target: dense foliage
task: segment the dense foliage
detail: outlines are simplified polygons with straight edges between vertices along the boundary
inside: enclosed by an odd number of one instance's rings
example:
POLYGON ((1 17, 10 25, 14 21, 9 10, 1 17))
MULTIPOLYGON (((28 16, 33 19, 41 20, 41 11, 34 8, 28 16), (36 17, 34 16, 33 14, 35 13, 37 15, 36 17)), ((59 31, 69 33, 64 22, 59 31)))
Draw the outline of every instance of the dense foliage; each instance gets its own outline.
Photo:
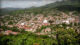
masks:
MULTIPOLYGON (((54 26, 56 27, 52 26, 47 26, 50 27, 52 30, 50 34, 49 35, 51 36, 45 35, 37 35, 33 33, 29 32, 26 32, 22 30, 18 35, 4 35, 0 36, 0 45, 79 45, 80 43, 79 44, 80 40, 80 37, 78 33, 77 34, 73 28, 71 28, 67 29, 63 27, 61 27, 58 25, 54 26)), ((47 27, 43 27, 41 29, 45 28, 47 27)), ((15 31, 14 29, 13 31, 15 31)), ((64 25, 64 24, 63 23, 63 25, 64 25)), ((66 28, 66 25, 65 26, 66 28)), ((16 29, 16 28, 15 27, 15 29, 16 29)))

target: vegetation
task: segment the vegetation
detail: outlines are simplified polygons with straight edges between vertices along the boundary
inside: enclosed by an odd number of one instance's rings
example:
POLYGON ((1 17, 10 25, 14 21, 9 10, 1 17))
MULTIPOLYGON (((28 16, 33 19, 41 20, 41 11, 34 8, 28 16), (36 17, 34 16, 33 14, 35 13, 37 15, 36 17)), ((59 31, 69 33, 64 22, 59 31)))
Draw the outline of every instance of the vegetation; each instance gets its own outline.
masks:
MULTIPOLYGON (((7 37, 6 35, 0 36, 0 41, 1 42, 0 45, 36 45, 37 44, 37 45, 79 45, 80 43, 79 43, 79 40, 80 38, 79 38, 80 36, 78 36, 79 34, 77 34, 74 29, 70 28, 69 29, 60 28, 59 26, 57 29, 56 27, 53 27, 53 29, 52 30, 54 30, 54 32, 51 33, 51 34, 53 36, 53 35, 56 36, 56 38, 55 37, 50 37, 48 35, 36 35, 37 34, 31 33, 31 32, 25 32, 25 31, 20 32, 18 35, 8 35, 7 37), (54 30, 55 29, 55 30, 54 30)), ((14 30, 13 31, 14 31, 14 30)))
MULTIPOLYGON (((43 34, 42 36, 38 36, 38 35, 36 35, 29 32, 25 32, 15 36, 14 35, 9 35, 9 36, 2 36, 2 37, 0 37, 0 41, 1 43, 0 43, 1 45, 34 45, 36 43, 40 45, 44 45, 45 44, 45 45, 49 45, 51 42, 50 41, 52 41, 48 36, 44 36, 43 34)), ((54 41, 54 40, 53 41, 54 41)), ((55 43, 56 43, 56 42, 55 43)))

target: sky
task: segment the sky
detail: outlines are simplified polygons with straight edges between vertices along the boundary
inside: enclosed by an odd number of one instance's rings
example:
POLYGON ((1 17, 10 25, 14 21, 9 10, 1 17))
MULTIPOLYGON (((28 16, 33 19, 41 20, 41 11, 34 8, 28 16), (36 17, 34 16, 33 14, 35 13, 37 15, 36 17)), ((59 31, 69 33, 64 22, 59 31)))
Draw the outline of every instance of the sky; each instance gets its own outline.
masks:
POLYGON ((1 8, 28 8, 33 6, 37 7, 46 5, 47 4, 55 2, 57 0, 1 0, 1 8))

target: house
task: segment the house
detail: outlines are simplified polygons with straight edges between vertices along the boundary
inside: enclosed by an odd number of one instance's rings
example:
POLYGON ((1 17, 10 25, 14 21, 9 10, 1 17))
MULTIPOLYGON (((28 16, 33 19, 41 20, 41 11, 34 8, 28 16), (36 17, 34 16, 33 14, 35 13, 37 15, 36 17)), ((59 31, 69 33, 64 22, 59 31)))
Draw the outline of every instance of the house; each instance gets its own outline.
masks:
POLYGON ((21 23, 22 26, 26 24, 25 23, 21 23))
POLYGON ((28 26, 26 26, 24 27, 25 31, 29 31, 34 32, 33 28, 28 26))
POLYGON ((27 26, 22 27, 25 29, 31 29, 31 27, 27 26))
POLYGON ((13 25, 6 25, 9 27, 13 27, 13 25))
POLYGON ((80 23, 80 21, 79 16, 75 16, 75 21, 76 23, 80 23))
POLYGON ((46 20, 43 20, 43 25, 48 26, 46 25, 50 25, 51 24, 47 21, 49 20, 44 19, 46 20))
POLYGON ((3 33, 6 35, 8 35, 12 33, 12 31, 11 30, 7 30, 3 33))
POLYGON ((10 34, 16 35, 19 33, 17 32, 13 32, 10 34))
POLYGON ((45 19, 44 21, 43 19, 43 23, 48 23, 48 20, 45 19))
POLYGON ((68 24, 70 24, 69 20, 64 20, 61 22, 68 24))
POLYGON ((19 33, 17 32, 13 32, 12 30, 8 30, 3 33, 6 35, 11 35, 9 34, 17 35, 19 33))

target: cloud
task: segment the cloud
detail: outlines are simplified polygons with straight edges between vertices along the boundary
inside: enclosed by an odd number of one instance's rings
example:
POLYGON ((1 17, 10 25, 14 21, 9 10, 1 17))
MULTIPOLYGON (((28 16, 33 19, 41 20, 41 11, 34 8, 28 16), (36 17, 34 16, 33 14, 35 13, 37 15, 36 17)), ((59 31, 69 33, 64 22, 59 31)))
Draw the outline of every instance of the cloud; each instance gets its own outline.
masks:
POLYGON ((55 0, 9 0, 11 1, 7 0, 3 0, 1 3, 1 7, 4 8, 10 7, 15 8, 28 8, 34 6, 38 6, 36 7, 41 6, 42 6, 47 4, 55 2, 55 0))
POLYGON ((57 0, 1 0, 4 1, 59 1, 57 0))

